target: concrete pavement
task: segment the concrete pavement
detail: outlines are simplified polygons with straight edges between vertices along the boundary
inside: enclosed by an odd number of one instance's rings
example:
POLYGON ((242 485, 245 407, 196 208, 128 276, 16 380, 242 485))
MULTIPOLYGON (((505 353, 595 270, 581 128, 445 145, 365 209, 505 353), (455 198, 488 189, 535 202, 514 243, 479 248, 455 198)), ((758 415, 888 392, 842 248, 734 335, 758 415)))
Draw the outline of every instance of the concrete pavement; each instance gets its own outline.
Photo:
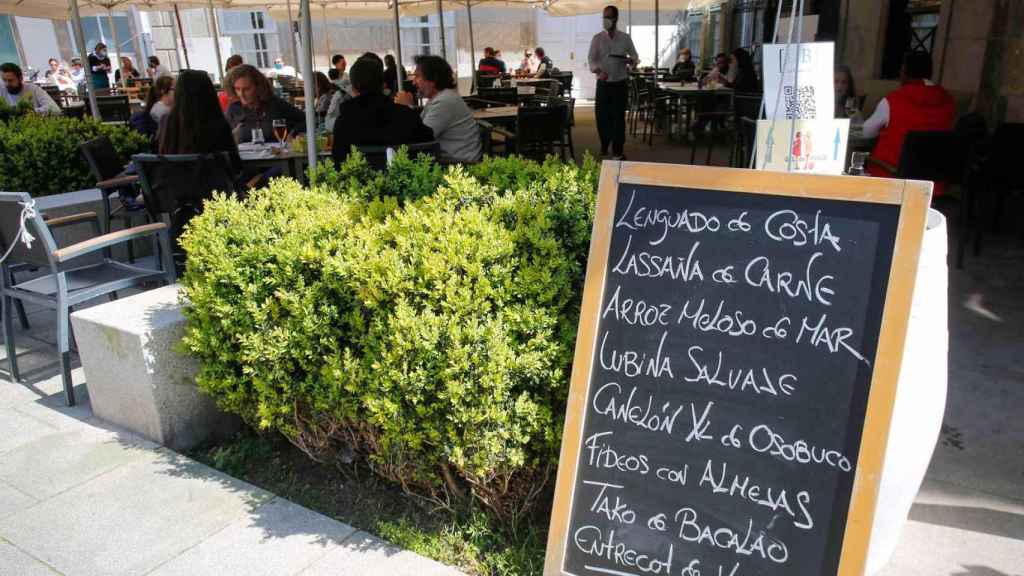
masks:
POLYGON ((31 331, 17 333, 19 361, 27 383, 16 384, 0 379, 0 576, 56 575, 244 575, 291 576, 380 574, 418 576, 459 576, 459 571, 397 548, 369 534, 299 506, 93 418, 81 368, 72 372, 81 404, 72 408, 64 407, 52 330, 52 312, 30 312, 31 331))

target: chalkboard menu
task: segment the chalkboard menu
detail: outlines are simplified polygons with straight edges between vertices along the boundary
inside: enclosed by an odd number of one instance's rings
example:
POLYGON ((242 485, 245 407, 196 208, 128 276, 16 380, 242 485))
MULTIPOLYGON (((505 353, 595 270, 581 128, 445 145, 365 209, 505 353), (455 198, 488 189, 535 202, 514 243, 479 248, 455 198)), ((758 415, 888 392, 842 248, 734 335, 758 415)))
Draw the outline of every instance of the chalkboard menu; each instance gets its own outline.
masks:
POLYGON ((861 573, 906 323, 907 308, 930 187, 885 179, 857 187, 864 179, 775 174, 737 170, 606 163, 604 167, 545 572, 550 575, 803 576, 861 573))

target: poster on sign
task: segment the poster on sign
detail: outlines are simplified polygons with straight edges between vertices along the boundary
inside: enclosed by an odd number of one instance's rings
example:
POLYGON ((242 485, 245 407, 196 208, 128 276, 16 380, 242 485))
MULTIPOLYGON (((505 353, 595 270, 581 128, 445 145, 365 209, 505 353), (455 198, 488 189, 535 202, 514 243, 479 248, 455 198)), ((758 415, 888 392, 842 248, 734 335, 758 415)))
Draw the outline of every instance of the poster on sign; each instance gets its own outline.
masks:
POLYGON ((849 119, 829 119, 825 120, 759 120, 757 127, 756 152, 756 168, 764 170, 840 175, 844 172, 849 128, 849 119), (786 144, 791 134, 793 139, 786 144))
POLYGON ((835 118, 834 76, 834 42, 799 44, 766 44, 763 49, 764 91, 766 118, 822 120, 835 118))

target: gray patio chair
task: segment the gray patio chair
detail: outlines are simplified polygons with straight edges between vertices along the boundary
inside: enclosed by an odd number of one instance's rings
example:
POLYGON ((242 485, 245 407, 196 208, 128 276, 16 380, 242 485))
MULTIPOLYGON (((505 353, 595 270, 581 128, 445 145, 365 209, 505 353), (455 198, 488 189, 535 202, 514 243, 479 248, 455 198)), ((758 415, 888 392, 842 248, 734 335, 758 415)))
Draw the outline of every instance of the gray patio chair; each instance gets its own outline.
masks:
POLYGON ((20 380, 15 349, 12 310, 14 301, 25 301, 53 309, 57 312, 57 345, 66 400, 69 406, 76 404, 72 385, 69 348, 70 340, 69 313, 73 307, 95 298, 114 294, 118 291, 156 281, 170 284, 175 281, 174 267, 170 259, 170 246, 165 223, 153 223, 105 234, 62 248, 57 247, 49 227, 40 214, 24 215, 23 207, 32 201, 28 193, 0 192, 0 247, 4 252, 11 251, 0 272, 0 294, 2 298, 3 328, 11 378, 15 382, 20 380), (158 269, 145 268, 115 261, 103 255, 105 248, 144 237, 152 237, 155 244, 153 253, 162 255, 158 269), (29 280, 14 283, 8 263, 31 264, 49 272, 29 280), (25 231, 35 237, 28 247, 19 238, 23 218, 25 231), (90 260, 82 257, 94 255, 90 260))

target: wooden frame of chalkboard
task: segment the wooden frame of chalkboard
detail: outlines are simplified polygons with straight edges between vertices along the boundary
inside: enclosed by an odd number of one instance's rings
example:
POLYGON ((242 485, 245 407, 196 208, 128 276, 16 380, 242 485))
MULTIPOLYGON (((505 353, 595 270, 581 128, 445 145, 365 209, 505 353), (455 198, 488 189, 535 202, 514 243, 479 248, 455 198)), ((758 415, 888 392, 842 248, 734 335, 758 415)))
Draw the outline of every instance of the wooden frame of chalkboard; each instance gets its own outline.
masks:
MULTIPOLYGON (((891 244, 871 254, 881 275, 879 318, 873 365, 868 363, 865 379, 870 383, 862 408, 863 425, 859 430, 859 448, 854 457, 848 509, 833 511, 840 518, 839 527, 828 533, 829 546, 835 546, 833 563, 812 564, 817 572, 852 576, 864 574, 869 542, 906 333, 919 253, 931 194, 932 183, 889 179, 780 173, 725 168, 625 162, 603 162, 568 400, 544 569, 544 576, 642 575, 659 574, 664 566, 648 558, 646 567, 632 570, 589 567, 570 571, 565 564, 570 545, 574 492, 579 480, 588 402, 595 363, 620 187, 624 185, 682 189, 679 193, 706 191, 806 200, 840 201, 863 207, 892 207, 895 232, 890 236, 891 244)), ((685 563, 672 568, 672 575, 737 576, 764 571, 724 569, 689 570, 685 563)), ((601 543, 601 553, 636 563, 638 553, 610 540, 601 543)), ((813 576, 812 571, 791 569, 785 573, 813 576)), ((673 562, 671 548, 667 560, 673 562)))

